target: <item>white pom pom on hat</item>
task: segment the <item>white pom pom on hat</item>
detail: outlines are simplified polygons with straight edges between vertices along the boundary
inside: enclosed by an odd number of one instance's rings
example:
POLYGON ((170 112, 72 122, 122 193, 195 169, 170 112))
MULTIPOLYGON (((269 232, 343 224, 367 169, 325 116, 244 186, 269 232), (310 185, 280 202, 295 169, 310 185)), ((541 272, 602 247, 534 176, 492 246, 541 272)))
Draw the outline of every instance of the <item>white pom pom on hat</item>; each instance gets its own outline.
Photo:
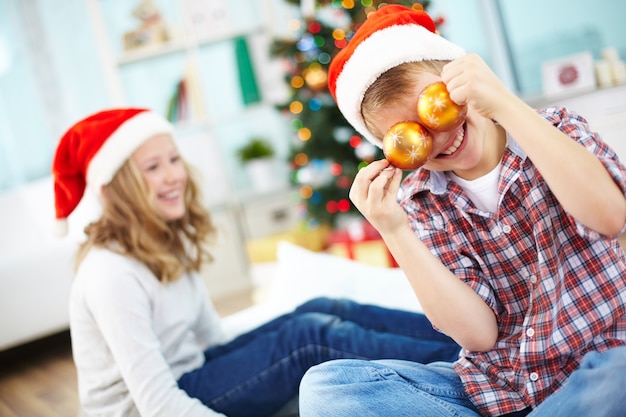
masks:
POLYGON ((174 129, 171 123, 158 114, 143 108, 121 108, 105 110, 89 116, 73 125, 61 138, 57 147, 52 166, 56 215, 56 222, 53 228, 53 234, 59 237, 65 236, 68 231, 67 218, 79 204, 88 186, 98 197, 102 187, 110 182, 124 163, 142 143, 159 134, 173 134, 174 129))
POLYGON ((463 49, 439 35, 432 19, 426 12, 399 5, 385 5, 369 15, 367 20, 360 26, 346 47, 341 50, 333 59, 329 68, 329 89, 336 101, 339 109, 349 123, 368 140, 381 148, 383 142, 368 130, 361 114, 361 104, 366 91, 384 72, 403 63, 430 60, 453 60, 465 54, 463 49))

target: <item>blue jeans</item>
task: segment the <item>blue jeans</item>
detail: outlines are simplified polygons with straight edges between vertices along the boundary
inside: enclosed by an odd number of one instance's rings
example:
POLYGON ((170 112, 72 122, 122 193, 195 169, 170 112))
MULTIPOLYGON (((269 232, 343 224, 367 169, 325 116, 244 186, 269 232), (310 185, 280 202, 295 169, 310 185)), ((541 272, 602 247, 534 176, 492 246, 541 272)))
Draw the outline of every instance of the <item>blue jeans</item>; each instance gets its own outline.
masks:
POLYGON ((304 304, 291 313, 282 316, 226 344, 209 349, 205 352, 206 362, 201 368, 185 374, 178 381, 179 386, 191 396, 199 399, 210 408, 231 417, 271 416, 298 394, 298 389, 301 378, 310 367, 329 360, 350 358, 369 359, 397 358, 417 362, 452 361, 457 358, 460 348, 453 340, 434 330, 424 315, 415 313, 359 304, 346 300, 335 300, 324 298, 317 298, 304 304))
POLYGON ((349 360, 337 360, 312 367, 301 381, 299 404, 301 417, 317 416, 322 417, 380 417, 384 416, 403 417, 481 417, 477 410, 465 394, 463 384, 453 368, 452 363, 434 362, 426 365, 402 360, 381 360, 371 361, 349 360))
POLYGON ((626 345, 601 352, 589 352, 583 359, 580 366, 560 389, 550 396, 531 413, 527 417, 568 417, 572 416, 585 417, 622 417, 626 415, 626 345))
MULTIPOLYGON (((425 416, 432 417, 480 417, 478 411, 465 395, 461 381, 454 371, 450 363, 431 363, 426 365, 399 360, 366 361, 354 360, 338 360, 315 366, 306 373, 302 380, 300 390, 300 417, 378 417, 382 416, 405 417, 425 416)), ((565 384, 529 414, 527 410, 509 416, 546 417, 620 417, 626 416, 626 346, 611 349, 603 353, 591 352, 583 358, 580 368, 573 373, 565 384)))

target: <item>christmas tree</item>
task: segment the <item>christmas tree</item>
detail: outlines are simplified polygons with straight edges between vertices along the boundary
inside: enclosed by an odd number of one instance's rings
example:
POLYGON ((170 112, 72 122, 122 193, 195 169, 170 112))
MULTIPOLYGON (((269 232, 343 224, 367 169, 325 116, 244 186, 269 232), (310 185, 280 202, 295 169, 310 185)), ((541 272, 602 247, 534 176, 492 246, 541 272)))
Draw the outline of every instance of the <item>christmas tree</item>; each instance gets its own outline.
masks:
POLYGON ((348 124, 339 111, 327 88, 327 70, 332 57, 349 42, 354 33, 371 12, 375 11, 381 4, 400 4, 420 10, 428 7, 430 1, 389 1, 363 0, 359 1, 345 0, 284 0, 301 7, 303 14, 302 23, 293 39, 273 41, 271 54, 284 59, 286 74, 286 81, 292 90, 289 102, 278 107, 290 120, 294 135, 290 156, 292 182, 299 186, 299 193, 305 207, 308 226, 314 228, 322 224, 336 226, 339 218, 346 214, 359 214, 348 198, 349 190, 359 167, 383 156, 381 150, 364 139, 348 124))

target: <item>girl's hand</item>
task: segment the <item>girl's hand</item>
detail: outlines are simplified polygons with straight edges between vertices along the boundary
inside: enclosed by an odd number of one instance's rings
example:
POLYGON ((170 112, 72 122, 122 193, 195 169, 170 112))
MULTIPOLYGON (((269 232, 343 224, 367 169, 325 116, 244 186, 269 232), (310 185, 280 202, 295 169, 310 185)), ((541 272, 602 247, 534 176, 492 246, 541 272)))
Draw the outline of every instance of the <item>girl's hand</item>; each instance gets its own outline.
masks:
POLYGON ((484 117, 497 120, 496 113, 501 108, 503 103, 513 95, 482 59, 478 54, 471 53, 458 58, 446 65, 443 69, 441 76, 448 90, 453 101, 459 104, 466 104, 484 117))
POLYGON ((383 236, 407 225, 408 223, 406 214, 397 201, 397 195, 402 178, 402 171, 392 166, 387 160, 383 159, 369 164, 358 172, 352 185, 349 196, 352 202, 365 217, 383 236))

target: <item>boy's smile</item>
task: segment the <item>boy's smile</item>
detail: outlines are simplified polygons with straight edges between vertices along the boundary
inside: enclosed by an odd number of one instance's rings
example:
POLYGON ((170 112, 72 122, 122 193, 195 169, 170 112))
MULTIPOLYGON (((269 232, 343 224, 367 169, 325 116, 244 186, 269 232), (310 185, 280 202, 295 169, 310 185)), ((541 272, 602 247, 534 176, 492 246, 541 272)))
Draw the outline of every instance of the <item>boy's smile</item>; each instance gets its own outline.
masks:
POLYGON ((440 153, 435 156, 441 158, 445 158, 454 155, 461 147, 464 143, 465 131, 465 122, 460 127, 453 131, 449 141, 444 147, 440 153))

